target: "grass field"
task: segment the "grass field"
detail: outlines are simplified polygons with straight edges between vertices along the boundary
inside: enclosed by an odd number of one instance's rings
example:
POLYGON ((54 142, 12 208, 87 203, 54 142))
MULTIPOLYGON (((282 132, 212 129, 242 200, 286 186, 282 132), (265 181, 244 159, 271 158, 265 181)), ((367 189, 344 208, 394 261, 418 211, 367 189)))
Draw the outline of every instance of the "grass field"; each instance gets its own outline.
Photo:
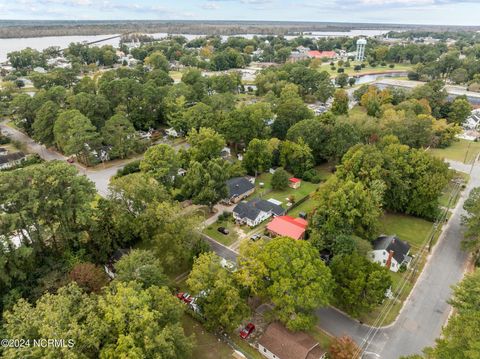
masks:
POLYGON ((433 155, 439 158, 443 158, 457 161, 465 163, 470 163, 473 161, 480 151, 480 142, 475 142, 462 139, 455 142, 450 146, 446 148, 440 149, 430 149, 429 152, 433 155))
MULTIPOLYGON (((366 74, 371 74, 387 72, 409 71, 412 69, 412 65, 400 64, 395 64, 395 66, 392 70, 388 65, 386 66, 380 66, 372 67, 368 65, 360 71, 354 71, 354 66, 361 63, 358 62, 350 62, 350 67, 348 68, 344 67, 346 74, 350 76, 356 76, 366 74)), ((335 64, 336 70, 332 70, 329 62, 321 65, 318 69, 320 71, 327 71, 330 75, 334 77, 338 75, 337 69, 339 68, 336 61, 335 64)))
POLYGON ((271 184, 272 174, 268 173, 262 173, 257 179, 255 183, 256 187, 256 191, 251 196, 252 198, 259 197, 266 199, 272 198, 282 202, 282 205, 285 209, 286 207, 287 198, 292 195, 298 200, 308 195, 313 192, 318 188, 319 184, 314 184, 306 181, 302 181, 300 188, 296 189, 288 188, 284 190, 272 190, 271 184), (264 183, 263 189, 260 187, 260 183, 264 183))
POLYGON ((217 241, 227 246, 228 246, 235 242, 239 237, 235 225, 232 220, 232 217, 230 217, 226 220, 220 220, 205 228, 203 232, 217 241), (229 231, 229 235, 224 235, 218 231, 218 227, 226 227, 229 231))
POLYGON ((186 314, 183 316, 183 327, 187 335, 193 335, 195 338, 195 343, 193 349, 192 358, 205 359, 227 359, 232 357, 233 350, 225 343, 221 341, 214 335, 205 330, 202 325, 186 314))
MULTIPOLYGON (((422 219, 406 215, 399 214, 387 213, 381 219, 381 232, 385 234, 396 234, 399 238, 408 242, 411 246, 411 254, 418 256, 420 254, 417 270, 412 273, 412 265, 406 272, 400 273, 389 272, 392 279, 392 292, 396 295, 403 286, 398 299, 386 299, 383 304, 379 306, 372 311, 364 314, 359 317, 360 320, 369 325, 386 325, 393 322, 402 308, 404 300, 407 298, 412 289, 426 262, 426 251, 419 252, 421 248, 432 229, 433 223, 422 219), (383 311, 382 318, 382 323, 375 322, 383 311), (384 310, 388 307, 388 311, 384 310)), ((438 238, 440 231, 438 231, 434 239, 438 238)))
POLYGON ((451 203, 449 203, 451 195, 457 186, 457 184, 460 180, 464 184, 468 183, 470 175, 460 172, 455 171, 454 177, 449 183, 443 192, 439 199, 440 206, 445 207, 449 206, 449 208, 454 208, 456 205, 460 196, 460 192, 458 192, 451 203))
POLYGON ((384 234, 391 235, 395 234, 402 240, 406 241, 411 245, 413 250, 417 250, 421 247, 431 230, 433 225, 433 223, 423 219, 401 214, 386 213, 380 220, 380 232, 384 234))

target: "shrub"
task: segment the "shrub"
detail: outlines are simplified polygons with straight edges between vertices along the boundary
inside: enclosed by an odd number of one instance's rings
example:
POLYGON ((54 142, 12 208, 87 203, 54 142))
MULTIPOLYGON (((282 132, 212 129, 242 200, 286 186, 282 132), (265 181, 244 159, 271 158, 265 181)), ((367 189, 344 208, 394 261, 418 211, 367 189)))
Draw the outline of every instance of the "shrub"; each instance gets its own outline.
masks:
POLYGON ((289 176, 287 172, 282 168, 278 168, 272 176, 271 185, 274 190, 282 190, 287 188, 289 183, 289 176))
POLYGON ((140 160, 136 160, 127 164, 122 168, 118 170, 116 176, 114 177, 118 178, 133 173, 140 172, 140 160))
POLYGON ((345 69, 344 71, 344 68, 338 68, 337 72, 340 73, 344 73, 345 69))
POLYGON ((310 170, 304 172, 303 177, 302 175, 303 180, 316 184, 321 182, 322 180, 318 171, 314 169, 310 169, 310 170))
POLYGON ((389 64, 389 68, 393 69, 395 66, 394 64, 389 64))

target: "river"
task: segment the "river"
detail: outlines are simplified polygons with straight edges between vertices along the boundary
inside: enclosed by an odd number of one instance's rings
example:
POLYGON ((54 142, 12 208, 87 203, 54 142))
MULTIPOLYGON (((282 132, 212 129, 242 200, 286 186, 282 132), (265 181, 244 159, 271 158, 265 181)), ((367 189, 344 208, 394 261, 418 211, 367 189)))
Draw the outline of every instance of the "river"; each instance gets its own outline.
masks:
MULTIPOLYGON (((114 36, 116 34, 110 34, 106 35, 78 36, 58 36, 46 37, 24 38, 16 38, 0 39, 0 62, 7 61, 7 53, 20 50, 29 47, 40 51, 51 46, 57 46, 61 48, 66 48, 71 42, 91 42, 114 36)), ((387 33, 390 30, 353 30, 346 32, 313 32, 304 36, 314 38, 347 36, 351 37, 360 36, 374 36, 387 33)), ((109 45, 118 46, 120 38, 115 38, 96 44, 100 46, 107 44, 109 45)), ((166 37, 168 33, 154 33, 149 35, 156 39, 160 39, 166 37)), ((194 39, 206 35, 181 34, 181 36, 185 36, 189 40, 194 39)), ((238 35, 247 38, 251 38, 262 35, 248 34, 238 35)), ((292 39, 297 36, 284 36, 288 39, 292 39)), ((222 36, 224 41, 228 36, 222 36)))

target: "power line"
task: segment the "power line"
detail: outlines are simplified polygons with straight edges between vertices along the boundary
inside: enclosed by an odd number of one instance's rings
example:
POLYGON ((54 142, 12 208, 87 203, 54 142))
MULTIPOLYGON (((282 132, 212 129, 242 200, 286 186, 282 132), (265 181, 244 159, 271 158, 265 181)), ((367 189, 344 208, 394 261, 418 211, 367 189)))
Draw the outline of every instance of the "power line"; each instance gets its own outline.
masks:
MULTIPOLYGON (((431 230, 424 241, 418 254, 414 261, 412 271, 406 276, 404 278, 401 285, 392 301, 383 308, 370 328, 363 340, 359 348, 355 353, 354 358, 358 358, 365 353, 370 345, 370 342, 374 339, 381 327, 387 316, 392 309, 399 297, 402 295, 408 281, 413 278, 428 243, 428 251, 430 251, 432 242, 438 229, 438 225, 444 222, 447 216, 452 203, 459 193, 462 185, 458 182, 451 193, 445 210, 441 212, 433 225, 431 230)), ((474 160, 471 166, 469 173, 472 173, 475 160, 474 160)))

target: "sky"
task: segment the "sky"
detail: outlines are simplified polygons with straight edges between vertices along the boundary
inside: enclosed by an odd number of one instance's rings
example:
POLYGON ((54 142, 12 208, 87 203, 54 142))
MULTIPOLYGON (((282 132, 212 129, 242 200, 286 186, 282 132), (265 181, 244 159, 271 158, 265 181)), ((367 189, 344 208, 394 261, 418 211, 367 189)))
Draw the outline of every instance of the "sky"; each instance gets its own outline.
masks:
POLYGON ((53 20, 168 20, 172 19, 189 20, 259 20, 292 21, 347 22, 398 23, 405 24, 474 25, 479 25, 478 16, 480 12, 480 0, 281 0, 138 0, 0 0, 0 19, 53 20))

